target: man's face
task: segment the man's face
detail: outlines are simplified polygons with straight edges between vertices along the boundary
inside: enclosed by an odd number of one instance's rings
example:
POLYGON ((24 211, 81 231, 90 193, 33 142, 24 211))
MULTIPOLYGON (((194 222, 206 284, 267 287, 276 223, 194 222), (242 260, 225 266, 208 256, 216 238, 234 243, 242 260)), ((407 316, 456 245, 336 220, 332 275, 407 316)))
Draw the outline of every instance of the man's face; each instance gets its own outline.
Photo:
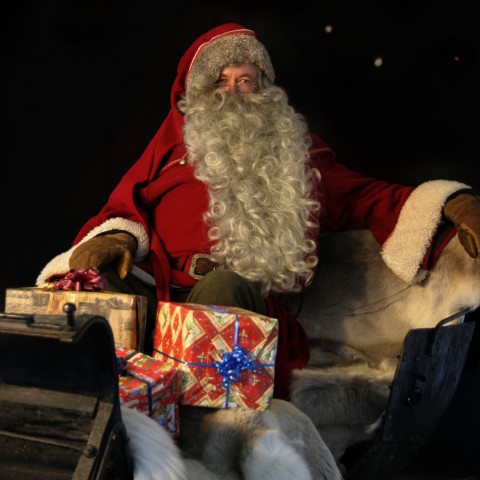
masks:
POLYGON ((219 88, 231 94, 240 93, 251 93, 257 91, 257 81, 259 73, 258 67, 253 64, 244 64, 238 67, 234 66, 227 66, 223 68, 216 83, 215 82, 216 88, 219 88))

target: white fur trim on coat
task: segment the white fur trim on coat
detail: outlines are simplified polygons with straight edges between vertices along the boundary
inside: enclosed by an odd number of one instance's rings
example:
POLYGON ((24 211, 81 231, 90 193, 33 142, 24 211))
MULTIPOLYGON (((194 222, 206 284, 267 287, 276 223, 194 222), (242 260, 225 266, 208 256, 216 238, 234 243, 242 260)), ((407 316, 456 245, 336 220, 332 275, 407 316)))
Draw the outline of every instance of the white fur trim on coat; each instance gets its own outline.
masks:
POLYGON ((100 225, 94 228, 77 244, 69 250, 58 255, 48 262, 37 278, 36 282, 36 286, 42 286, 51 275, 68 273, 69 269, 69 259, 75 249, 81 244, 103 232, 111 230, 123 230, 128 232, 134 236, 138 242, 138 246, 134 256, 134 262, 142 261, 147 256, 149 249, 149 237, 144 227, 139 223, 119 217, 109 219, 100 225))
POLYGON ((382 252, 383 259, 389 268, 400 278, 409 283, 419 281, 427 274, 420 267, 437 229, 442 220, 442 212, 446 199, 457 190, 471 187, 460 182, 445 180, 433 180, 421 184, 413 191, 405 203, 401 211, 396 225, 391 235, 383 245, 382 252))

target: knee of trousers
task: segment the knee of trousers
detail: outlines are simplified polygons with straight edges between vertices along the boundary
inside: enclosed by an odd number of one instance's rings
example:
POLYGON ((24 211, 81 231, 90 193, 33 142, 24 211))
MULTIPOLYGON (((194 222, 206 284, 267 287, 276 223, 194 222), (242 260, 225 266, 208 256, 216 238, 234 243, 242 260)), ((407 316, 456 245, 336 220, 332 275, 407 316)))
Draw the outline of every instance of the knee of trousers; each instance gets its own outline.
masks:
POLYGON ((187 301, 194 303, 209 303, 227 306, 236 306, 261 313, 265 313, 266 309, 265 303, 261 296, 257 286, 252 282, 232 271, 224 269, 218 269, 207 273, 196 285, 192 290, 187 301))
POLYGON ((205 288, 211 287, 221 287, 223 291, 228 289, 235 291, 242 288, 247 289, 251 288, 251 282, 247 280, 235 272, 224 269, 217 269, 219 270, 214 270, 208 273, 198 282, 198 286, 201 286, 205 288))

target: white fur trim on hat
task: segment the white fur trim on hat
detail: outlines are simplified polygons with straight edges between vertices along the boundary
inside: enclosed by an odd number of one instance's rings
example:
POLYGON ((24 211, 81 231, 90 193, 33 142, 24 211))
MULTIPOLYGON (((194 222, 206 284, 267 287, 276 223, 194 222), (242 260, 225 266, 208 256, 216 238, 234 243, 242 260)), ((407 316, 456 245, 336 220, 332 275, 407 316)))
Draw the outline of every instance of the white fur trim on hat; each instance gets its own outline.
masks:
POLYGON ((459 182, 446 180, 432 180, 419 185, 411 194, 405 203, 401 211, 396 225, 391 235, 383 245, 382 256, 388 267, 400 278, 408 283, 421 281, 426 273, 419 268, 430 245, 438 226, 442 220, 442 212, 445 202, 450 195, 458 190, 471 187, 459 182))
POLYGON ((123 230, 128 232, 136 238, 138 246, 134 256, 134 262, 142 261, 147 256, 149 249, 149 237, 144 227, 139 223, 119 217, 109 219, 100 225, 94 228, 77 244, 69 250, 58 255, 48 262, 39 275, 36 281, 36 286, 40 286, 44 284, 49 277, 55 274, 62 274, 66 273, 70 270, 69 265, 70 256, 77 247, 85 242, 103 232, 111 230, 123 230))
POLYGON ((265 76, 269 78, 273 84, 275 77, 274 70, 268 53, 263 44, 258 41, 250 30, 245 30, 231 33, 217 37, 212 40, 207 44, 203 45, 192 63, 187 79, 187 88, 199 78, 208 78, 216 81, 222 69, 227 65, 239 65, 248 63, 252 63, 258 66, 265 76))

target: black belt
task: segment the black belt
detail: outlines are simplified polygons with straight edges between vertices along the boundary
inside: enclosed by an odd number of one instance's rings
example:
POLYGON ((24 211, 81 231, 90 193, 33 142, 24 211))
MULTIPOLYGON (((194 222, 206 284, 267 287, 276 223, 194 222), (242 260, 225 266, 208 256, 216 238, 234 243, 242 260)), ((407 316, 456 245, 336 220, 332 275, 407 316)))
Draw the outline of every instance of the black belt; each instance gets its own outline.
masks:
POLYGON ((225 268, 224 266, 212 261, 209 255, 203 253, 199 253, 191 256, 181 257, 173 260, 173 268, 183 271, 198 280, 211 271, 223 268, 225 268))

